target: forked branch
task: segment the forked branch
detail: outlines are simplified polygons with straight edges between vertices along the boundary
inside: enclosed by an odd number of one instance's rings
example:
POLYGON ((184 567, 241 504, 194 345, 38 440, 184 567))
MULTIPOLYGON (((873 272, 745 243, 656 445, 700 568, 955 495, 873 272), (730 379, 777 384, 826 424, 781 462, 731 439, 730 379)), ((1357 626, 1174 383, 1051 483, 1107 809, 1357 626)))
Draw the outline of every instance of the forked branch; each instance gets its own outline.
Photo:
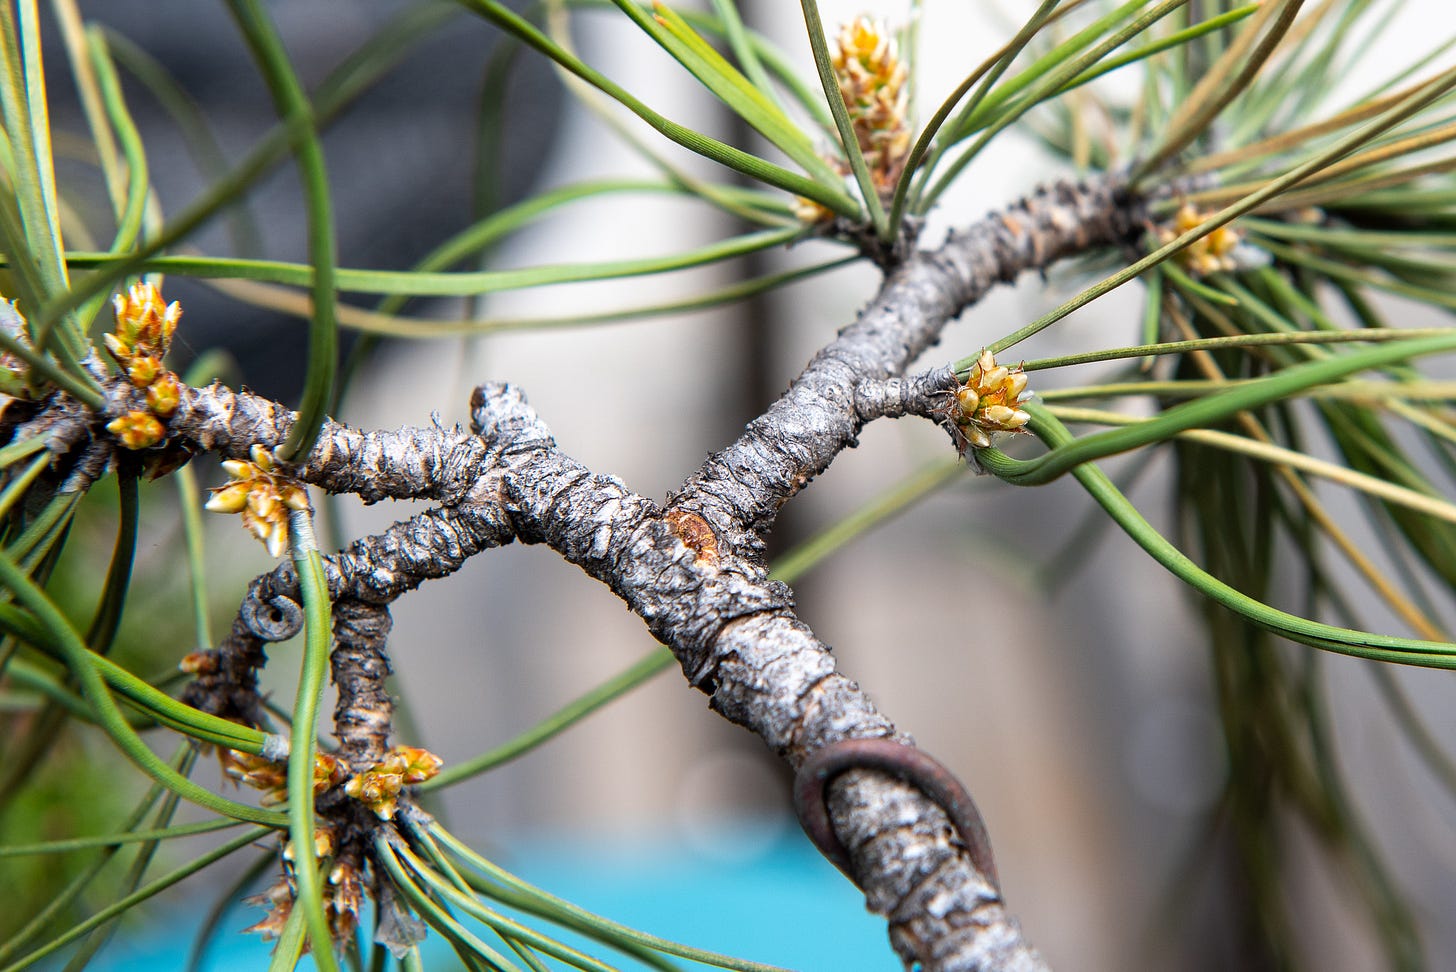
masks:
MULTIPOLYGON (((907 740, 851 679, 837 670, 830 650, 794 613, 791 590, 768 576, 762 545, 780 507, 849 447, 867 421, 908 414, 935 416, 957 381, 947 368, 906 379, 904 369, 937 340, 944 325, 994 286, 1067 256, 1129 241, 1143 226, 1143 203, 1127 198, 1116 175, 1083 184, 1058 184, 952 235, 940 248, 916 253, 888 275, 878 295, 838 337, 819 352, 781 398, 728 447, 712 455, 664 505, 635 493, 618 479, 591 471, 561 450, 520 391, 506 384, 484 384, 472 395, 472 431, 440 427, 364 433, 328 422, 308 460, 293 472, 332 493, 356 493, 370 502, 386 498, 427 498, 439 504, 327 560, 330 595, 383 632, 380 609, 426 579, 447 575, 477 552, 515 540, 546 544, 615 591, 675 655, 690 683, 708 695, 715 711, 754 732, 795 769, 826 747, 852 739, 907 740)), ((1035 969, 1043 966, 1006 908, 992 875, 984 874, 940 805, 919 788, 885 772, 858 768, 837 776, 828 787, 829 818, 870 908, 889 919, 892 942, 906 963, 937 970, 1035 969)), ((216 386, 188 390, 168 432, 234 458, 284 442, 295 416, 270 402, 216 386)), ((258 632, 245 619, 269 616, 269 605, 299 597, 291 566, 285 565, 253 584, 238 629, 271 639, 287 631, 258 632)), ((382 750, 386 730, 370 715, 367 737, 352 744, 382 750)), ((114 409, 129 408, 119 387, 114 409)))

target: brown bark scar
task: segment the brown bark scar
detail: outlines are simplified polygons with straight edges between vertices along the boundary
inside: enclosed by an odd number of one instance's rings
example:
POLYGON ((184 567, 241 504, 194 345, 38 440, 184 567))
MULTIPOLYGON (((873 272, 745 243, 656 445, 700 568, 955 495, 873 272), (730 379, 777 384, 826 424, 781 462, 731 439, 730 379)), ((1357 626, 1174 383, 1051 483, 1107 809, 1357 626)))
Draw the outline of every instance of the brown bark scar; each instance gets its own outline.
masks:
POLYGON ((668 524, 673 533, 686 546, 695 552, 695 563, 701 566, 716 568, 719 561, 718 540, 708 523, 702 516, 692 512, 680 510, 670 510, 664 515, 664 519, 668 524))

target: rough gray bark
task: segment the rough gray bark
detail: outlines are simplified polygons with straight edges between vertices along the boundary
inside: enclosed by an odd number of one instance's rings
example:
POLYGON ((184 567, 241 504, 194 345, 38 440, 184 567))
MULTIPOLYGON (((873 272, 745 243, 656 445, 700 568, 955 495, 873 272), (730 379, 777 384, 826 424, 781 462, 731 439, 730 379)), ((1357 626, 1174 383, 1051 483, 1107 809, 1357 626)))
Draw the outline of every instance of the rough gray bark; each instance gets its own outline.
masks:
POLYGON ((385 644, 393 622, 387 609, 343 598, 333 605, 335 645, 331 655, 331 676, 340 696, 335 711, 335 733, 340 742, 339 754, 353 772, 361 772, 380 762, 388 749, 392 725, 393 703, 385 688, 385 679, 392 671, 385 644))
MULTIPOLYGON (((329 422, 298 476, 331 492, 354 492, 370 502, 389 497, 426 498, 440 504, 328 559, 330 592, 345 610, 340 624, 358 626, 348 662, 335 676, 352 679, 348 695, 375 712, 388 602, 430 577, 444 576, 480 550, 509 542, 544 543, 610 587, 674 653, 690 683, 709 695, 715 711, 756 733, 793 768, 824 745, 848 738, 904 738, 853 680, 836 670, 830 648, 793 614, 792 591, 768 577, 762 543, 782 505, 832 462, 870 420, 907 414, 934 416, 957 381, 946 368, 904 379, 905 368, 936 341, 945 324, 994 285, 1067 256, 1128 241, 1143 223, 1141 203, 1124 198, 1121 178, 1113 174, 1084 185, 1058 184, 954 234, 940 248, 914 254, 887 276, 877 297, 806 368, 784 395, 726 448, 716 453, 663 505, 636 494, 618 479, 589 470, 562 452, 519 390, 498 383, 479 387, 472 398, 472 432, 439 427, 364 433, 329 422)), ((846 772, 829 787, 831 818, 871 910, 888 918, 892 943, 908 966, 953 972, 1043 969, 988 876, 978 872, 940 808, 913 787, 880 772, 846 772)), ((274 403, 216 386, 187 391, 168 434, 239 459, 256 443, 272 447, 284 441, 295 416, 274 403)), ((254 662, 249 639, 285 636, 289 623, 268 606, 298 595, 290 565, 256 581, 233 632, 254 662)), ((134 406, 135 391, 115 382, 108 411, 115 416, 134 406)), ((382 747, 381 727, 350 727, 364 750, 382 747)))
POLYGON ((865 419, 853 407, 855 390, 861 383, 895 377, 937 340, 945 325, 999 282, 1010 282, 1026 270, 1044 269, 1065 256, 1123 242, 1141 225, 1145 214, 1138 203, 1123 199, 1124 181, 1116 173, 1086 184, 1057 183, 950 236, 938 250, 918 252, 887 276, 878 295, 838 337, 818 353, 782 397, 751 423, 737 441, 709 458, 673 499, 674 506, 700 513, 729 544, 755 553, 781 506, 853 442, 865 419))
MULTIPOLYGON (((843 738, 896 736, 894 728, 857 684, 836 670, 831 652, 793 613, 789 588, 769 578, 762 563, 718 547, 712 557, 684 541, 683 531, 657 504, 628 490, 616 479, 594 474, 561 452, 519 392, 504 384, 478 388, 472 403, 472 422, 484 440, 500 446, 499 486, 502 503, 523 542, 544 542, 613 589, 675 655, 691 683, 710 696, 710 705, 725 717, 752 730, 795 769, 814 750, 843 738)), ((847 772, 830 788, 832 818, 872 910, 890 919, 892 939, 903 960, 931 969, 1032 969, 1041 967, 988 877, 977 871, 942 810, 915 789, 881 773, 847 772), (938 889, 931 900, 918 893, 927 886, 938 889)))

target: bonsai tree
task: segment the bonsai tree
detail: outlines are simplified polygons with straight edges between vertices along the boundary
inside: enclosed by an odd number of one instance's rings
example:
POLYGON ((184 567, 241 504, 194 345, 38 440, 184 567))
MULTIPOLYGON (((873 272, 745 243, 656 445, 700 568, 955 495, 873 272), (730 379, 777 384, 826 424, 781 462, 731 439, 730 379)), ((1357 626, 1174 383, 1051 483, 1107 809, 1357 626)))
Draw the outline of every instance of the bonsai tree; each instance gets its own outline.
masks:
MULTIPOLYGON (((521 881, 429 813, 430 794, 516 759, 673 664, 719 715, 755 734, 794 774, 793 799, 807 835, 864 893, 905 966, 941 971, 1045 966, 1000 888, 992 841, 965 786, 907 736, 796 612, 791 585, 844 540, 950 483, 978 475, 1003 490, 1072 478, 1112 524, 1200 600, 1229 774, 1210 824, 1228 836, 1251 967, 1298 962, 1278 843, 1292 820, 1350 877, 1391 966, 1422 964, 1418 921, 1349 798, 1334 753, 1319 660, 1330 652, 1371 661, 1393 718, 1448 790, 1456 774, 1386 668, 1456 665, 1444 595, 1456 581, 1452 388, 1420 371, 1428 357, 1456 351, 1456 329, 1403 327, 1384 294, 1440 310, 1452 305, 1452 68, 1438 69, 1442 46, 1355 98, 1334 83, 1382 29, 1387 13, 1375 3, 1040 2, 948 90, 916 89, 918 36, 938 15, 913 4, 903 25, 866 16, 830 25, 808 0, 795 50, 771 44, 729 0, 694 9, 636 3, 413 3, 333 65, 301 64, 259 0, 226 3, 276 108, 277 125, 238 158, 208 148, 208 119, 136 38, 88 21, 73 0, 54 0, 52 20, 25 0, 0 7, 3 154, 0 463, 0 690, 6 703, 0 793, 14 875, 0 969, 26 968, 65 951, 77 969, 103 950, 118 919, 180 882, 261 843, 270 850, 218 897, 214 917, 257 888, 274 967, 417 968, 427 932, 442 937, 468 969, 675 967, 676 957, 735 970, 765 967, 630 930, 521 881), (700 467, 663 498, 577 460, 508 374, 475 378, 468 424, 359 429, 343 421, 379 340, 609 322, 741 302, 852 262, 878 291, 727 446, 704 442, 700 467), (517 738, 450 765, 411 736, 391 691, 391 605, 512 541, 543 545, 613 591, 664 647, 517 738), (474 62, 437 67, 487 79, 474 118, 475 219, 436 238, 413 266, 343 266, 323 132, 426 37, 476 19, 500 32, 474 62), (507 78, 531 58, 551 63, 567 90, 655 167, 656 179, 601 177, 503 202, 500 151, 517 137, 507 78), (498 244, 572 203, 627 192, 668 196, 689 212, 720 212, 723 238, 679 253, 500 269, 498 244), (892 417, 943 429, 943 461, 785 558, 769 556, 780 512, 873 423, 892 417), (209 324, 169 295, 193 277, 232 295, 214 316, 262 305, 307 318, 306 369, 296 402, 225 382, 209 324), (794 246, 812 258, 693 296, 535 319, 494 316, 482 295, 560 283, 671 273, 794 246), (654 90, 628 91, 572 47, 573 23, 621 17, 672 60, 672 85, 699 84, 735 119, 734 135, 654 109, 654 90), (1067 174, 981 216, 936 208, 1000 137, 1029 134, 1067 174), (164 211, 134 110, 142 92, 174 117, 215 177, 185 205, 164 211), (228 623, 215 631, 201 552, 201 509, 236 516, 279 566, 227 591, 228 623), (974 344, 934 350, 945 327, 1000 284, 1057 268, 1082 289, 1034 320, 982 320, 974 344), (243 199, 278 166, 297 171, 308 259, 285 262, 249 243, 243 199), (1140 290, 1143 310, 1076 354, 1029 358, 1024 343, 1123 286, 1140 290), (1101 463, 1151 449, 1171 458, 1177 529, 1156 529, 1101 463), (315 519, 342 496, 418 504, 385 530, 321 542, 315 519), (147 607, 143 652, 110 652, 141 591, 187 574, 168 608, 147 607), (176 515, 164 563, 137 559, 142 502, 176 515), (301 649, 270 656, 300 672, 292 699, 259 689, 269 645, 299 637, 301 649), (46 72, 74 84, 85 132, 54 130, 46 72), (120 809, 96 798, 95 773, 145 779, 145 798, 120 809), (1327 505, 1331 488, 1353 494, 1385 549, 1375 550, 1327 505), (164 841, 217 829, 222 840, 191 859, 157 866, 164 841), (458 321, 422 317, 406 302, 419 296, 472 298, 458 321), (1364 630, 1357 607, 1374 596, 1399 630, 1364 630), (36 814, 67 807, 73 835, 34 832, 36 814), (108 565, 82 551, 102 529, 114 537, 108 565), (599 953, 557 940, 558 928, 583 934, 599 953), (183 801, 208 817, 174 823, 183 801), (365 335, 340 354, 342 331, 365 335)), ((1015 627, 973 600, 991 553, 967 571, 959 637, 1015 649, 1015 627)))

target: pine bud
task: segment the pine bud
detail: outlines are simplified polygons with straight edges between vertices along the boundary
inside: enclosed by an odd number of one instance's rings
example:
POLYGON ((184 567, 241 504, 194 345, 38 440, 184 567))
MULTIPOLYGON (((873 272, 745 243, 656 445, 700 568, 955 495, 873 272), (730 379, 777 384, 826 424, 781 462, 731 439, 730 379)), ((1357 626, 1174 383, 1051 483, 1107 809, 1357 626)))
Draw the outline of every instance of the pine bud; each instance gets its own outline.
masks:
POLYGON ((982 352, 964 384, 954 391, 948 410, 949 415, 966 447, 983 450, 991 445, 991 434, 997 432, 1022 432, 1031 415, 1018 407, 1032 395, 1026 389, 1028 377, 1020 367, 1012 368, 997 364, 994 354, 988 349, 982 352))
POLYGON ((213 512, 242 514, 243 526, 266 546, 271 556, 281 556, 288 548, 288 511, 301 511, 310 508, 305 487, 277 466, 271 452, 259 443, 250 448, 250 460, 226 460, 222 464, 232 481, 213 489, 205 508, 213 512))
POLYGON ((142 411, 132 411, 110 422, 106 427, 108 432, 117 438, 121 445, 130 450, 140 450, 156 445, 165 438, 165 428, 152 414, 142 411))
POLYGON ((908 72, 890 32, 882 22, 861 15, 841 28, 832 57, 832 65, 860 149, 877 190, 884 198, 892 193, 906 161, 910 146, 910 131, 907 116, 909 96, 908 72))
POLYGON ((165 304, 159 290, 152 284, 144 281, 133 284, 126 295, 118 294, 113 297, 116 326, 114 337, 108 335, 105 343, 114 356, 125 365, 127 359, 138 355, 162 357, 171 341, 182 312, 179 303, 165 304))
POLYGON ((174 414, 180 405, 182 384, 172 372, 164 372, 147 387, 146 400, 149 409, 157 416, 167 418, 174 414))

